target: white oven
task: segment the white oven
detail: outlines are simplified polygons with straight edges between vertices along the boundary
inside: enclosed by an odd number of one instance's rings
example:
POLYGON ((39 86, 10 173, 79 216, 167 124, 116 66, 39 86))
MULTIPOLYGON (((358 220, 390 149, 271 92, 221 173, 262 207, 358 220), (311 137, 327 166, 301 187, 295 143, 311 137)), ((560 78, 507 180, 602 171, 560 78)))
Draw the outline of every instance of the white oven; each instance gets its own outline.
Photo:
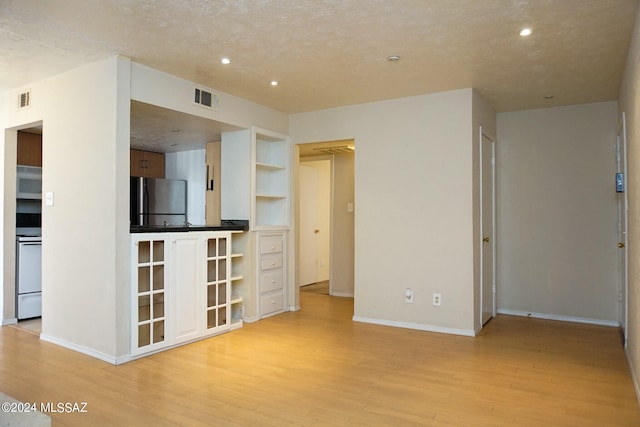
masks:
POLYGON ((42 308, 41 310, 42 301, 41 252, 42 242, 41 237, 37 236, 25 237, 27 236, 17 236, 16 265, 16 303, 17 319, 24 319, 41 316, 42 308))
POLYGON ((42 168, 31 166, 25 166, 17 165, 17 176, 16 199, 33 199, 42 200, 42 168))

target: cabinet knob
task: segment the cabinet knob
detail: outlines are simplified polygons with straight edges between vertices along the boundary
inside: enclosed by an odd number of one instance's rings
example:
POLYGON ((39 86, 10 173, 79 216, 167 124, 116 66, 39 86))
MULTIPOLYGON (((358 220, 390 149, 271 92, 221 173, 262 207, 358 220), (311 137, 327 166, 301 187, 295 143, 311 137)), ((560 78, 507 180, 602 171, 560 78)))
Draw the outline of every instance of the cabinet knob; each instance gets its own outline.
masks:
POLYGON ((271 282, 273 284, 275 284, 276 280, 275 282, 275 279, 272 279, 271 282))
POLYGON ((274 304, 276 303, 275 300, 272 300, 272 304, 276 305, 274 304))
POLYGON ((270 248, 273 250, 275 250, 275 245, 274 245, 270 248))

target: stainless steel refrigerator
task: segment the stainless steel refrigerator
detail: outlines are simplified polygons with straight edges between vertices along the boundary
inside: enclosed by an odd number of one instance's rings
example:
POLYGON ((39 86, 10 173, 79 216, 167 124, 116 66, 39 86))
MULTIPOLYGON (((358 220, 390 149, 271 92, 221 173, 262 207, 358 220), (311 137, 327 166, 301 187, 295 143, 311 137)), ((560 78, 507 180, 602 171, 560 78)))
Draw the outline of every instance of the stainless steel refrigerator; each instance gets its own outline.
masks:
POLYGON ((187 182, 183 180, 157 179, 138 177, 131 177, 130 190, 130 220, 132 226, 183 226, 187 224, 187 182))

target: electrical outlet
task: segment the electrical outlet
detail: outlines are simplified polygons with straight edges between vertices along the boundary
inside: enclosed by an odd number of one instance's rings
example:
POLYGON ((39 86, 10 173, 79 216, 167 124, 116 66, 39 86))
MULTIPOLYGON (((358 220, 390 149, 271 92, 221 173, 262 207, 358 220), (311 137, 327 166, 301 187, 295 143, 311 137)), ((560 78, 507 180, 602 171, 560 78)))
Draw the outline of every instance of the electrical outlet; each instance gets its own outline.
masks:
POLYGON ((437 293, 434 293, 433 296, 432 302, 433 306, 441 306, 441 294, 437 293))
POLYGON ((404 296, 405 296, 405 302, 408 303, 413 303, 413 292, 410 288, 406 288, 404 296))

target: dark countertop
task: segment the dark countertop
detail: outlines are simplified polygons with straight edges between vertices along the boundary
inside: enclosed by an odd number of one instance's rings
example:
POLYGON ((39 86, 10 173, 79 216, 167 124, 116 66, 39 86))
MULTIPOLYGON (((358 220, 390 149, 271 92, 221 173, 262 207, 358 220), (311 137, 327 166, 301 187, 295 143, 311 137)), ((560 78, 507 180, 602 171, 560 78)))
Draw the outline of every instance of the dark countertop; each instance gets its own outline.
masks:
POLYGON ((135 225, 130 227, 130 233, 147 233, 170 232, 210 231, 247 231, 249 227, 248 220, 222 220, 220 226, 214 226, 192 225, 187 226, 181 225, 170 225, 166 226, 158 225, 137 226, 135 225))

